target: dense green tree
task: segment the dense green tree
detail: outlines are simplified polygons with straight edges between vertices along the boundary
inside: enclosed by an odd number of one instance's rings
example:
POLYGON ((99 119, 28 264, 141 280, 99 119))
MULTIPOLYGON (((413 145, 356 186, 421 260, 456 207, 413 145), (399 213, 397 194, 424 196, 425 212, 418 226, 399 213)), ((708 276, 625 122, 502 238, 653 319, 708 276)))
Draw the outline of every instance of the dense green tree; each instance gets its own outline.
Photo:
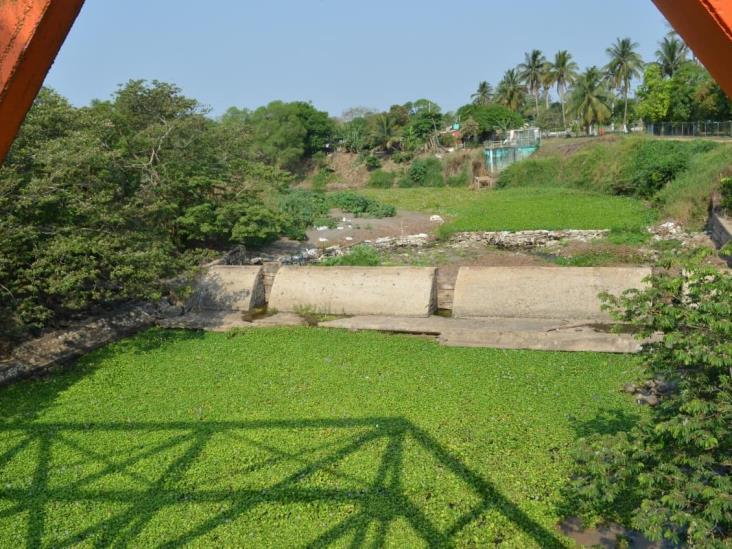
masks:
POLYGON ((300 102, 287 103, 280 101, 273 101, 266 106, 257 109, 248 117, 253 137, 254 156, 256 160, 276 165, 285 169, 296 170, 303 160, 324 149, 325 145, 332 141, 335 131, 335 126, 326 113, 316 110, 310 103, 300 102))
POLYGON ((552 68, 561 106, 562 118, 562 124, 565 129, 567 128, 566 119, 565 98, 567 87, 573 83, 577 75, 578 66, 573 60, 571 54, 565 50, 556 52, 552 68))
POLYGON ((539 112, 538 101, 542 83, 542 76, 545 71, 546 59, 540 50, 535 49, 525 54, 525 61, 518 66, 519 76, 525 85, 529 93, 534 96, 535 104, 535 114, 538 119, 539 112))
POLYGON ((469 116, 468 118, 464 120, 461 124, 461 134, 464 141, 470 142, 478 139, 480 134, 480 126, 477 121, 473 118, 469 116))
POLYGON ((651 64, 646 66, 643 81, 637 91, 638 102, 637 109, 638 114, 644 121, 651 122, 659 122, 667 119, 668 114, 671 102, 672 84, 669 80, 664 79, 659 65, 651 64))
POLYGON ((609 106, 610 100, 610 95, 604 82, 602 73, 597 67, 592 66, 579 76, 576 81, 569 100, 569 110, 578 120, 580 124, 589 135, 592 125, 601 124, 607 121, 611 113, 609 106))
POLYGON ((194 100, 184 97, 174 85, 157 82, 132 81, 121 87, 110 101, 99 101, 78 110, 50 90, 41 91, 4 166, 0 170, 0 318, 2 338, 16 336, 66 317, 123 301, 158 298, 164 290, 163 280, 196 264, 195 258, 236 244, 255 245, 276 237, 287 229, 280 211, 266 204, 265 196, 285 192, 290 177, 273 166, 253 162, 232 145, 249 122, 247 113, 230 112, 225 123, 211 120, 194 100))
POLYGON ((523 118, 517 113, 506 106, 497 104, 481 105, 470 104, 462 106, 457 112, 460 120, 471 120, 477 123, 478 127, 477 137, 482 140, 493 138, 499 132, 514 128, 518 128, 522 126, 524 122, 523 118))
POLYGON ((640 55, 637 51, 638 45, 629 38, 618 38, 615 43, 605 50, 610 58, 610 60, 606 67, 614 88, 620 89, 623 97, 624 106, 623 115, 623 130, 627 133, 628 109, 628 98, 631 81, 638 76, 640 76, 643 66, 643 62, 640 55))

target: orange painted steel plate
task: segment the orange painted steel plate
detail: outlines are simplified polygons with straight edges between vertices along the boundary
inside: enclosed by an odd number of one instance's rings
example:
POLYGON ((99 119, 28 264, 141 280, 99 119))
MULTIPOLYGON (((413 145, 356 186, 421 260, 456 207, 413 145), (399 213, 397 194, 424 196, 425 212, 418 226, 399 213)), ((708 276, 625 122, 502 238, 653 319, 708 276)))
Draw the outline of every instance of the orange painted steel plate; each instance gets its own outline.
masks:
POLYGON ((729 96, 732 97, 732 0, 652 0, 670 23, 729 96))
POLYGON ((42 85, 45 77, 85 0, 0 0, 0 162, 4 158, 26 114, 42 85))

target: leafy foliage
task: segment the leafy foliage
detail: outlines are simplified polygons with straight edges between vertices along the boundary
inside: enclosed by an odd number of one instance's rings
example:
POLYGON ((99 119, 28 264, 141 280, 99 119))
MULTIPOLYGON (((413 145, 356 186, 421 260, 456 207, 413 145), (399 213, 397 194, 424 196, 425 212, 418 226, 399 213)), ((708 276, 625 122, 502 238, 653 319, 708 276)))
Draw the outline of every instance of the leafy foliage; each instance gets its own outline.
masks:
POLYGON ((377 157, 373 155, 370 155, 366 157, 364 162, 366 166, 369 170, 376 170, 380 168, 381 167, 381 163, 378 157, 377 157))
POLYGON ((726 211, 728 215, 732 215, 732 177, 726 177, 721 179, 720 183, 721 197, 721 204, 722 209, 726 211))
POLYGON ((506 106, 494 103, 486 105, 480 104, 473 104, 465 105, 458 109, 457 114, 461 120, 471 120, 477 123, 478 127, 476 133, 476 137, 481 140, 492 139, 498 134, 508 129, 521 127, 524 123, 523 117, 506 106))
POLYGON ((671 141, 649 140, 639 141, 630 153, 627 163, 623 167, 621 176, 613 187, 618 194, 630 194, 647 198, 651 197, 687 168, 692 157, 710 151, 716 147, 715 143, 704 141, 698 141, 691 143, 684 143, 671 141))
POLYGON ((349 191, 339 191, 331 194, 327 196, 327 202, 330 207, 335 208, 339 208, 346 212, 351 213, 357 216, 373 217, 377 218, 392 217, 396 214, 396 208, 391 205, 382 203, 359 194, 349 191))
POLYGON ((359 244, 352 247, 346 254, 339 256, 325 258, 318 264, 326 266, 377 266, 381 264, 381 258, 378 252, 374 247, 367 244, 359 244))
POLYGON ((445 185, 444 181, 442 165, 439 159, 432 157, 414 160, 406 173, 398 182, 398 186, 403 188, 414 187, 440 187, 445 185))
MULTIPOLYGON (((163 280, 195 266, 197 259, 234 245, 257 246, 288 232, 297 221, 288 220, 278 207, 276 197, 287 189, 292 177, 272 164, 255 161, 246 112, 230 112, 220 123, 209 119, 195 100, 183 96, 174 85, 159 82, 131 81, 120 88, 111 100, 76 109, 52 90, 41 91, 0 173, 0 325, 5 337, 18 335, 68 317, 126 300, 158 299, 165 290, 163 280)), ((307 106, 298 105, 296 111, 306 120, 302 155, 319 147, 318 135, 324 139, 326 123, 307 106)))
POLYGON ((393 187, 396 175, 395 173, 383 170, 376 170, 370 174, 369 179, 367 185, 373 188, 389 188, 393 187))
POLYGON ((645 338, 660 333, 662 338, 643 347, 644 377, 653 380, 661 380, 670 390, 648 418, 629 431, 613 435, 596 436, 584 440, 576 451, 577 469, 575 492, 586 512, 607 516, 628 500, 641 502, 632 513, 634 526, 656 540, 665 539, 701 547, 725 547, 732 543, 732 352, 732 275, 688 263, 680 274, 665 273, 654 276, 650 289, 628 292, 620 298, 607 298, 618 318, 635 326, 645 338))

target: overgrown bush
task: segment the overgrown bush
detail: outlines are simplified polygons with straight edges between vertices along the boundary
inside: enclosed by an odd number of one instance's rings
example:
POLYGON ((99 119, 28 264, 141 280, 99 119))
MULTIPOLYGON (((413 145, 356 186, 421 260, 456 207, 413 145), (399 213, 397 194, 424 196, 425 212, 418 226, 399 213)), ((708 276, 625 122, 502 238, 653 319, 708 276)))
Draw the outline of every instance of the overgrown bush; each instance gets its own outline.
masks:
POLYGON ((530 158, 510 165, 500 172, 497 182, 498 188, 528 186, 553 186, 561 185, 560 174, 561 163, 559 158, 551 157, 546 158, 530 158))
POLYGON ((319 220, 326 218, 330 207, 325 194, 321 192, 315 192, 303 189, 297 189, 286 193, 280 198, 279 206, 287 221, 285 231, 288 237, 300 240, 304 239, 307 228, 316 225, 324 225, 319 220))
POLYGON ((418 159, 412 163, 404 177, 399 180, 398 186, 403 188, 416 187, 441 187, 445 185, 442 169, 442 165, 439 159, 430 156, 430 158, 418 159))
POLYGON ((726 177, 721 179, 720 183, 721 197, 721 206, 722 210, 726 212, 727 215, 732 216, 732 177, 726 177))
POLYGON ((470 182, 470 177, 467 168, 463 168, 463 170, 456 174, 448 177, 445 182, 447 187, 463 187, 467 186, 470 182))
POLYGON ((327 189, 327 185, 335 178, 335 174, 333 170, 328 168, 322 168, 311 178, 311 186, 312 190, 317 191, 323 192, 327 189))
POLYGON ((575 452, 576 470, 571 497, 586 515, 610 518, 632 510, 632 525, 654 540, 665 539, 693 547, 729 547, 732 543, 732 377, 732 275, 701 266, 697 263, 685 265, 678 275, 666 273, 652 277, 652 286, 645 290, 628 292, 620 298, 605 298, 618 318, 635 326, 643 338, 662 334, 660 340, 644 345, 642 355, 645 377, 663 389, 659 404, 631 430, 609 435, 595 435, 582 440, 575 452))
POLYGON ((392 217, 396 214, 396 208, 388 204, 384 204, 356 193, 349 191, 342 191, 327 195, 328 206, 334 208, 339 208, 346 212, 351 213, 357 216, 373 217, 377 218, 392 217))
POLYGON ((703 141, 696 141, 692 143, 685 143, 674 141, 644 140, 638 142, 631 152, 629 157, 623 168, 621 176, 614 186, 614 191, 618 194, 628 194, 648 198, 652 196, 686 169, 692 156, 706 152, 715 147, 714 143, 703 141))
POLYGON ((414 158, 414 154, 410 151, 396 151, 392 154, 391 159, 396 163, 405 163, 409 162, 414 158))
POLYGON ((376 170, 370 174, 367 186, 374 188, 389 188, 393 187, 395 181, 396 175, 394 172, 392 172, 381 170, 376 170))
POLYGON ((377 250, 373 247, 366 244, 360 244, 353 246, 346 254, 339 256, 324 258, 319 264, 326 266, 377 266, 381 264, 381 259, 377 250))
POLYGON ((365 158, 364 163, 368 170, 376 170, 382 167, 379 158, 373 155, 370 155, 365 158))

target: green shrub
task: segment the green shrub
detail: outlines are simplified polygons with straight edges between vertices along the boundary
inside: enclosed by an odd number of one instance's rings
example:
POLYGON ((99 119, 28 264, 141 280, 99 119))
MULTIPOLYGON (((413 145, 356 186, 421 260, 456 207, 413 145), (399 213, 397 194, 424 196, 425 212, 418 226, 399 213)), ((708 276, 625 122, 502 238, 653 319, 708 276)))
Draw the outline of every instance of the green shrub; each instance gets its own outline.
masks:
POLYGON ((428 158, 415 160, 410 167, 405 176, 399 180, 398 185, 405 188, 412 187, 441 187, 445 185, 442 169, 442 163, 436 158, 432 157, 428 158))
POLYGON ((327 216, 321 216, 323 217, 318 217, 313 220, 312 225, 314 227, 321 227, 325 226, 331 229, 338 227, 339 221, 333 217, 327 216))
POLYGON ((728 215, 732 215, 732 177, 726 177, 721 179, 720 183, 721 195, 721 207, 728 215))
POLYGON ((381 264, 381 259, 377 250, 373 247, 366 244, 359 244, 352 247, 347 254, 340 256, 325 258, 319 264, 326 266, 377 266, 381 264))
POLYGON ((346 212, 351 213, 357 216, 361 216, 381 218, 386 217, 393 217, 396 213, 396 208, 390 205, 381 203, 377 201, 356 193, 349 191, 343 191, 329 194, 327 198, 329 207, 339 208, 346 212))
POLYGON ((560 174, 561 160, 556 157, 549 157, 545 158, 530 158, 513 164, 501 171, 496 184, 499 188, 529 186, 540 186, 561 185, 560 174))
POLYGON ((414 154, 409 151, 397 151, 392 154, 391 159, 396 163, 405 163, 409 162, 414 158, 414 154))
POLYGON ((311 187, 313 191, 321 192, 325 191, 329 182, 333 181, 335 174, 332 169, 322 168, 318 172, 311 180, 311 187))
POLYGON ((316 224, 316 219, 327 217, 329 206, 324 193, 301 189, 296 189, 282 195, 279 201, 279 209, 282 211, 287 222, 285 233, 288 237, 300 240, 305 237, 305 232, 307 228, 316 224))
POLYGON ((394 172, 390 172, 379 169, 371 173, 367 185, 368 187, 377 188, 389 188, 393 187, 395 181, 396 175, 394 172))
POLYGON ((692 156, 707 152, 716 146, 714 143, 702 141, 690 143, 674 141, 644 140, 638 142, 631 152, 623 170, 623 174, 612 188, 618 194, 629 194, 647 198, 652 196, 686 169, 692 156))
POLYGON ((373 155, 370 155, 365 158, 364 162, 368 170, 375 170, 381 168, 381 164, 380 159, 373 155))
POLYGON ((449 187, 463 187, 467 186, 470 182, 470 177, 466 168, 463 168, 460 172, 447 178, 445 184, 449 187))
POLYGON ((579 510, 593 518, 608 518, 632 512, 632 525, 653 540, 669 540, 675 546, 706 547, 729 547, 732 542, 732 479, 730 459, 732 452, 732 323, 732 276, 712 269, 687 264, 681 275, 660 274, 653 277, 651 287, 645 290, 626 292, 622 298, 606 298, 618 319, 633 324, 641 338, 662 334, 661 338, 643 346, 644 387, 650 383, 663 387, 659 403, 630 430, 594 435, 580 441, 575 452, 576 470, 568 501, 579 503, 579 510))

